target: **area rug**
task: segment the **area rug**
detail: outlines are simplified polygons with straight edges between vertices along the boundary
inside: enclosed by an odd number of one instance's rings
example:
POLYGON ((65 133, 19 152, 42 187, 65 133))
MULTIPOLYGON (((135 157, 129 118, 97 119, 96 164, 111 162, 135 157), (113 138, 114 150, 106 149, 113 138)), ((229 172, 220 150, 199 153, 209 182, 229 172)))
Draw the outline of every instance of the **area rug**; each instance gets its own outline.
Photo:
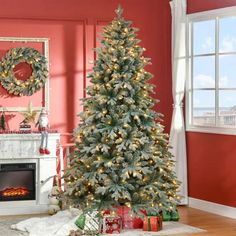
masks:
MULTIPOLYGON (((67 236, 71 230, 75 230, 76 228, 74 222, 78 215, 78 210, 68 210, 66 211, 62 211, 53 216, 47 217, 36 217, 27 219, 23 218, 0 220, 0 235, 5 236, 67 236)), ((153 236, 163 235, 164 236, 178 234, 196 233, 205 232, 204 230, 177 222, 164 222, 163 230, 158 232, 145 232, 141 230, 129 230, 125 231, 120 234, 112 234, 112 236, 144 236, 148 235, 153 236)))
MULTIPOLYGON (((163 230, 162 230, 158 232, 147 232, 140 230, 129 230, 125 231, 120 234, 112 234, 112 236, 158 236, 160 235, 165 236, 179 234, 197 233, 206 232, 206 230, 201 229, 177 222, 164 222, 163 225, 163 230)), ((107 236, 107 234, 105 235, 107 236)))

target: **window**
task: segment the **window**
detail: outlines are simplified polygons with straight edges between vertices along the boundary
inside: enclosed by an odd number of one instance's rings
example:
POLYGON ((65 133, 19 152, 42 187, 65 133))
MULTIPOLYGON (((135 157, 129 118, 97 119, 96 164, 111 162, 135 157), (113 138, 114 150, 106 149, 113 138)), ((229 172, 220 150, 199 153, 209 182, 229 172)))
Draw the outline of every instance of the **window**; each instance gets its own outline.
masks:
POLYGON ((188 58, 187 63, 188 73, 186 92, 186 103, 187 125, 187 130, 218 133, 236 133, 236 7, 206 12, 189 15, 188 30, 188 58))

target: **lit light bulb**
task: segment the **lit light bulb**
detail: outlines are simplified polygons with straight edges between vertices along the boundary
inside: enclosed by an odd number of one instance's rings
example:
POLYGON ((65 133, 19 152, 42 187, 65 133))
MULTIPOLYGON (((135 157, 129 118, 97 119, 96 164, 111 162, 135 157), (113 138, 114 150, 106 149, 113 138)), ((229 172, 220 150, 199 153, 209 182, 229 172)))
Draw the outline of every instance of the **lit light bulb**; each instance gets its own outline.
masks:
POLYGON ((124 128, 128 128, 129 126, 126 122, 123 126, 124 128))

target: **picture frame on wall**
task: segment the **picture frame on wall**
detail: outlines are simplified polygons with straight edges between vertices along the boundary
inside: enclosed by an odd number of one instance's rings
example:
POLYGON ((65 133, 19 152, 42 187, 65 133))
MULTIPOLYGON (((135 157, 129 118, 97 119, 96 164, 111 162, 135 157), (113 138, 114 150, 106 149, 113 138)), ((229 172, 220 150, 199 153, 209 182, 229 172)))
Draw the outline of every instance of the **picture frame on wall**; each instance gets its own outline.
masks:
MULTIPOLYGON (((31 48, 36 50, 45 57, 47 62, 46 65, 48 73, 46 81, 42 88, 38 91, 29 96, 15 96, 10 94, 4 89, 2 85, 0 85, 0 97, 1 95, 0 111, 15 112, 22 112, 27 111, 29 102, 32 102, 33 106, 32 109, 36 111, 40 111, 44 107, 49 112, 49 84, 50 80, 49 71, 49 38, 37 38, 15 37, 0 37, 0 61, 4 56, 10 49, 17 48, 31 48)), ((16 71, 20 76, 26 73, 24 68, 20 68, 16 71)))

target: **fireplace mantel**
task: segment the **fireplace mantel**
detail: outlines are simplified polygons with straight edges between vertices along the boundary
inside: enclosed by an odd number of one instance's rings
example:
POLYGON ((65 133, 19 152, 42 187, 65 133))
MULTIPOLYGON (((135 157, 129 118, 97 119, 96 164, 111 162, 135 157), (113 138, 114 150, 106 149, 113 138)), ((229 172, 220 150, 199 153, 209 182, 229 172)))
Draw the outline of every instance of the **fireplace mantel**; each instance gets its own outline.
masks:
MULTIPOLYGON (((0 160, 3 159, 8 159, 29 158, 40 158, 43 157, 39 155, 39 149, 41 137, 41 133, 25 133, 17 134, 13 133, 15 134, 0 134, 0 160)), ((45 157, 56 157, 56 146, 60 135, 57 133, 49 133, 48 143, 48 147, 50 151, 50 155, 45 155, 45 157)))
POLYGON ((14 201, 10 201, 0 202, 0 215, 26 214, 43 213, 47 212, 48 208, 48 195, 52 189, 53 183, 53 178, 56 174, 56 154, 57 146, 60 140, 60 133, 49 133, 48 138, 48 148, 51 154, 47 155, 40 155, 39 150, 41 138, 41 133, 13 133, 9 134, 0 134, 0 164, 11 163, 36 163, 36 200, 14 201))

